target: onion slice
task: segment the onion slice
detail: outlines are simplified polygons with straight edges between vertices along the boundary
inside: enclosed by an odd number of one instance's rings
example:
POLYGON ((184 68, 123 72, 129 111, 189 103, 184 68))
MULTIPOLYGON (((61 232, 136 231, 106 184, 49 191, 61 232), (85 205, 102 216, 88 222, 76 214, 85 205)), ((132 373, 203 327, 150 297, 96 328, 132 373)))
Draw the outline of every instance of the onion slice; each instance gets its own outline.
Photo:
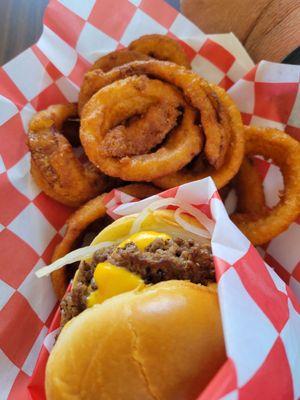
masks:
MULTIPOLYGON (((164 198, 166 199, 161 199, 154 202, 141 211, 140 215, 138 216, 131 229, 131 233, 137 232, 140 228, 143 222, 148 215, 150 213, 156 210, 161 208, 165 208, 169 206, 176 206, 180 208, 184 212, 188 213, 200 222, 209 233, 211 238, 212 231, 213 233, 215 223, 210 219, 201 211, 194 206, 183 201, 175 198, 164 198)), ((183 228, 184 227, 181 222, 180 224, 183 228)), ((202 234, 199 236, 203 236, 202 234)))
POLYGON ((142 212, 138 214, 138 215, 134 221, 130 230, 130 236, 140 231, 141 226, 143 222, 149 215, 152 210, 151 211, 149 207, 146 207, 142 212))
POLYGON ((55 271, 68 264, 75 263, 73 262, 81 261, 91 256, 98 250, 105 247, 111 246, 114 242, 103 242, 95 245, 88 246, 81 248, 75 250, 65 255, 64 257, 60 258, 51 264, 42 268, 35 272, 36 276, 40 278, 46 276, 55 271))
POLYGON ((211 235, 206 230, 199 228, 196 227, 186 221, 182 218, 181 219, 180 214, 184 213, 185 211, 178 207, 174 214, 174 218, 177 223, 185 230, 189 232, 193 233, 198 236, 209 239, 211 238, 211 235))

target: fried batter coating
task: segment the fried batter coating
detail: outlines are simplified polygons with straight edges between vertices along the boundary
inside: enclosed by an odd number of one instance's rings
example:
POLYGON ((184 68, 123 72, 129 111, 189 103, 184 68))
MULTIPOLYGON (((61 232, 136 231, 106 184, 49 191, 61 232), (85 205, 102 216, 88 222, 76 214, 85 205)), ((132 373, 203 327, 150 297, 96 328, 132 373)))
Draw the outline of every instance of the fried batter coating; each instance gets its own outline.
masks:
POLYGON ((246 145, 246 154, 249 156, 260 155, 267 159, 271 159, 280 169, 282 173, 284 182, 284 190, 281 196, 279 203, 268 212, 256 214, 246 213, 236 213, 231 217, 234 222, 255 246, 266 243, 287 229, 297 218, 300 212, 300 143, 287 134, 276 129, 251 126, 245 127, 246 145))
POLYGON ((158 34, 151 34, 142 36, 134 41, 129 45, 129 49, 132 50, 137 51, 158 60, 172 62, 190 69, 191 67, 189 60, 182 46, 175 40, 167 36, 158 34))
MULTIPOLYGON (((150 181, 168 173, 173 172, 183 167, 201 150, 202 140, 200 133, 200 128, 196 123, 196 112, 186 102, 182 94, 171 85, 156 79, 150 79, 144 75, 140 76, 131 76, 127 78, 114 81, 108 85, 104 85, 88 102, 83 108, 81 121, 80 136, 81 142, 87 155, 91 162, 108 175, 130 181, 150 181), (182 121, 172 129, 164 142, 151 153, 148 144, 146 153, 132 156, 128 153, 120 158, 109 156, 103 147, 103 142, 108 132, 114 127, 134 116, 144 114, 152 107, 159 109, 163 101, 167 102, 170 107, 175 109, 183 108, 182 121)), ((163 125, 161 136, 165 136, 167 127, 172 120, 168 119, 163 125)), ((149 125, 145 117, 137 122, 147 130, 149 125)), ((141 141, 145 141, 142 130, 140 134, 141 141)), ((150 109, 150 117, 154 112, 150 109)))
POLYGON ((133 117, 124 125, 119 125, 109 131, 106 135, 101 146, 104 152, 110 156, 115 157, 123 157, 147 153, 162 142, 166 136, 176 125, 177 119, 181 112, 166 101, 162 101, 153 106, 150 106, 146 112, 138 117, 133 117))
POLYGON ((63 122, 69 117, 73 117, 77 115, 76 104, 69 104, 67 105, 53 105, 35 115, 30 122, 29 126, 28 141, 28 146, 31 153, 31 173, 37 184, 47 195, 64 204, 73 207, 77 207, 96 195, 101 193, 105 190, 107 183, 107 177, 95 168, 90 162, 82 163, 75 155, 72 147, 66 138, 62 135, 61 130, 63 122))
POLYGON ((136 60, 146 60, 151 59, 147 55, 137 51, 133 50, 123 49, 119 49, 121 50, 116 50, 105 55, 99 58, 92 66, 89 70, 100 69, 104 72, 109 71, 114 68, 136 60))

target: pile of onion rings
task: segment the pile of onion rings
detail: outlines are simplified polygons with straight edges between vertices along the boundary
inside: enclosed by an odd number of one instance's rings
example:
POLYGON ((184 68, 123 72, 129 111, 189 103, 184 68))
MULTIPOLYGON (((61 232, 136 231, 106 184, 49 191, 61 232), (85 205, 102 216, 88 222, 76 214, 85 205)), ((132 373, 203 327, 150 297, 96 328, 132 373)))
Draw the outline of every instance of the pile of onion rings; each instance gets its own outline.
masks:
MULTIPOLYGON (((200 128, 196 123, 196 112, 186 102, 181 93, 172 86, 159 80, 149 79, 146 75, 140 76, 129 76, 124 79, 116 80, 96 92, 83 108, 81 116, 80 138, 84 149, 91 162, 107 175, 120 178, 129 181, 149 181, 182 168, 186 164, 201 150, 201 135, 200 128), (113 154, 106 140, 106 149, 103 145, 107 135, 114 135, 113 143, 119 143, 126 152, 126 143, 130 142, 129 153, 113 154), (128 141, 128 130, 139 133, 137 140, 128 141), (151 121, 151 114, 155 119, 155 114, 159 115, 159 125, 151 121), (127 126, 119 124, 134 117, 138 118, 130 121, 127 126), (182 108, 182 120, 177 124, 177 118, 182 108), (158 146, 157 140, 164 142, 163 146, 158 146), (140 144, 145 146, 140 152, 140 144), (153 144, 148 138, 154 139, 153 144), (138 147, 134 146, 135 142, 138 147)), ((118 72, 117 68, 106 74, 118 72)), ((131 62, 128 67, 135 65, 131 62)))
MULTIPOLYGON (((237 172, 242 162, 244 151, 243 127, 239 111, 224 90, 213 84, 209 84, 195 73, 173 63, 153 60, 132 62, 113 69, 105 74, 102 70, 94 70, 86 73, 79 97, 79 111, 81 115, 81 124, 80 135, 81 141, 90 160, 106 173, 126 180, 153 181, 155 185, 164 189, 211 175, 219 188, 227 184, 237 172), (181 123, 167 134, 167 141, 162 141, 162 146, 154 152, 150 147, 145 155, 124 155, 120 157, 109 156, 101 151, 103 136, 111 134, 111 127, 120 125, 119 119, 121 114, 125 124, 122 129, 131 128, 136 121, 131 121, 133 109, 136 117, 142 119, 147 126, 148 113, 144 106, 161 108, 163 101, 183 109, 181 123), (204 156, 208 166, 199 172, 195 172, 186 167, 193 158, 204 156), (163 156, 166 156, 163 171, 161 168, 145 171, 144 157, 155 165, 160 165, 163 156), (189 131, 188 136, 183 143, 177 139, 183 125, 183 132, 189 131), (179 143, 183 144, 179 155, 174 153, 174 147, 178 148, 179 143), (200 139, 198 146, 194 145, 197 134, 200 139), (120 102, 116 104, 112 99, 112 93, 114 99, 119 98, 120 102), (205 139, 205 144, 202 150, 202 135, 205 139), (175 92, 179 100, 174 102, 175 92), (122 96, 114 97, 122 92, 122 96), (131 174, 133 168, 135 176, 131 174), (192 147, 194 151, 188 151, 192 147)), ((141 141, 144 136, 141 132, 141 141)))
MULTIPOLYGON (((31 173, 36 182, 47 195, 68 206, 80 207, 69 219, 65 236, 54 252, 53 261, 63 256, 80 244, 88 227, 91 231, 93 224, 107 224, 106 210, 103 201, 104 192, 116 187, 138 198, 144 198, 165 189, 210 176, 212 177, 223 199, 233 188, 237 196, 237 206, 231 218, 254 245, 264 244, 288 228, 291 223, 298 218, 300 210, 300 144, 285 133, 274 129, 243 126, 239 110, 226 92, 215 84, 209 83, 191 70, 191 66, 185 51, 177 41, 166 36, 154 34, 144 36, 132 42, 127 48, 114 51, 99 58, 85 74, 78 98, 78 104, 54 105, 36 114, 29 124, 28 145, 31 155, 31 173), (257 155, 270 159, 279 167, 282 173, 285 187, 278 204, 270 210, 266 204, 262 179, 252 162, 252 158, 257 155), (123 186, 128 182, 150 182, 153 184, 137 183, 123 186), (77 156, 77 146, 81 146, 81 157, 77 156)), ((61 298, 70 279, 65 268, 52 274, 52 281, 56 294, 61 298)))

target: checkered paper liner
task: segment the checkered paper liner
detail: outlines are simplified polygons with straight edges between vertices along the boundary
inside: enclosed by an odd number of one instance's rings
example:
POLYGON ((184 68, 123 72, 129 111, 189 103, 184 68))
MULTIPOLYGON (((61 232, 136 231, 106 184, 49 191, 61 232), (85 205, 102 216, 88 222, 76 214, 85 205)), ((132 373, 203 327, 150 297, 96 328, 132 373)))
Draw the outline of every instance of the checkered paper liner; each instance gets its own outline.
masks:
MULTIPOLYGON (((299 67, 262 62, 255 66, 233 34, 205 35, 194 25, 162 0, 120 0, 116 2, 108 0, 59 0, 51 0, 46 11, 43 33, 39 41, 0 69, 0 316, 0 399, 43 399, 44 367, 57 329, 56 301, 48 278, 38 279, 33 275, 36 270, 49 262, 54 248, 63 235, 65 222, 71 210, 48 198, 33 182, 30 175, 30 159, 26 145, 27 123, 34 113, 52 104, 76 101, 83 74, 91 63, 102 54, 124 46, 145 33, 162 33, 178 39, 184 46, 196 72, 228 90, 240 109, 245 123, 279 127, 300 140, 300 111, 299 67), (30 383, 30 392, 26 389, 42 347, 38 366, 30 383)), ((300 297, 300 255, 299 240, 300 220, 291 225, 289 229, 259 251, 265 261, 274 268, 283 281, 270 269, 265 266, 252 247, 244 254, 240 247, 227 253, 231 245, 239 240, 217 246, 216 265, 220 278, 219 288, 228 356, 228 360, 201 398, 251 399, 258 398, 296 399, 300 396, 299 335, 299 307, 293 295, 300 297), (243 261, 231 258, 239 255, 243 261)), ((278 199, 278 192, 282 187, 282 178, 277 167, 258 158, 256 164, 263 177, 268 205, 273 205, 278 199)), ((224 238, 228 239, 227 218, 220 204, 217 208, 223 216, 219 221, 225 232, 224 238)), ((213 216, 218 214, 211 207, 209 190, 201 202, 209 205, 213 216)), ((121 200, 124 196, 115 191, 109 197, 121 200)), ((203 183, 199 183, 195 193, 199 197, 203 183)), ((212 184, 206 181, 207 189, 212 190, 212 184)), ((214 203, 219 196, 213 194, 214 203)))
MULTIPOLYGON (((139 201, 115 189, 104 198, 109 215, 115 219, 127 215, 140 212, 155 201, 164 198, 172 198, 192 205, 203 212, 215 222, 212 238, 212 249, 215 265, 228 360, 198 400, 229 399, 291 399, 299 396, 299 365, 297 365, 297 352, 296 341, 300 336, 300 306, 294 294, 273 270, 266 264, 257 251, 231 221, 211 179, 206 179, 190 183, 168 190, 150 198, 139 201), (278 380, 275 386, 273 379, 278 380)), ((56 336, 59 331, 60 316, 58 311, 43 346, 30 387, 34 399, 42 398, 45 366, 56 336)))

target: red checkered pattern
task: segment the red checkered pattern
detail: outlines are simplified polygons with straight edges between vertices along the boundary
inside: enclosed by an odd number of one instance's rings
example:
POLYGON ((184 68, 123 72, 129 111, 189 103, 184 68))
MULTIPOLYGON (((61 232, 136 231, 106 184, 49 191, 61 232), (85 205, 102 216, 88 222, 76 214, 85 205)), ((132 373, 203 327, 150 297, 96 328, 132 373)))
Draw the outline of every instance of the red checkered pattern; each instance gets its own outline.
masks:
POLYGON ((87 5, 72 4, 67 1, 53 1, 49 4, 44 21, 46 27, 43 35, 35 47, 43 52, 59 71, 66 75, 76 86, 80 85, 82 76, 88 65, 97 59, 100 55, 125 46, 138 37, 149 32, 166 34, 180 41, 183 45, 192 63, 194 70, 208 79, 228 89, 235 81, 243 76, 254 65, 233 35, 229 40, 222 35, 206 36, 194 25, 170 6, 161 0, 151 0, 133 1, 123 0, 116 3, 106 0, 104 1, 89 1, 87 5), (57 48, 50 54, 48 50, 49 44, 56 44, 57 48), (66 51, 69 56, 62 57, 57 54, 62 51, 66 51), (68 23, 61 24, 61 20, 67 20, 68 23), (241 52, 244 56, 242 60, 240 58, 241 52), (226 47, 230 47, 229 51, 226 47))
MULTIPOLYGON (((298 67, 264 62, 255 67, 244 49, 233 35, 205 35, 194 25, 162 0, 123 0, 118 2, 90 0, 72 2, 68 0, 51 0, 45 13, 43 33, 39 41, 0 69, 0 248, 1 252, 0 281, 0 399, 43 399, 44 367, 55 336, 59 317, 53 318, 56 301, 48 278, 36 279, 34 271, 49 262, 53 249, 60 239, 63 226, 71 210, 56 203, 40 192, 30 177, 30 159, 26 146, 26 133, 29 120, 35 112, 54 103, 76 101, 84 73, 90 64, 102 54, 126 46, 139 36, 149 33, 163 33, 181 42, 196 72, 227 89, 237 103, 246 123, 275 126, 285 130, 296 138, 300 138, 300 96, 298 67), (39 361, 30 384, 30 393, 26 388, 39 356, 39 361), (49 336, 48 329, 53 319, 49 336)), ((188 200, 217 221, 214 237, 214 255, 220 287, 220 296, 228 355, 228 360, 201 398, 206 399, 271 398, 290 399, 299 397, 299 342, 294 340, 299 334, 299 307, 295 294, 300 298, 300 284, 299 221, 260 251, 268 263, 274 267, 278 274, 264 264, 245 238, 230 224, 213 185, 206 181, 201 191, 203 182, 169 190, 160 195, 164 197, 188 196, 188 200), (291 286, 286 287, 278 275, 291 286), (232 284, 237 288, 233 298, 232 284)), ((257 158, 256 164, 264 179, 269 205, 277 199, 282 180, 275 166, 257 158)), ((133 199, 114 190, 106 199, 114 217, 121 204, 133 199)))
MULTIPOLYGON (((300 68, 289 65, 277 64, 263 61, 246 74, 247 75, 228 90, 230 94, 242 112, 244 123, 254 125, 274 127, 285 131, 298 140, 300 140, 300 68)), ((298 245, 300 236, 300 226, 298 220, 283 233, 266 245, 262 251, 265 261, 269 263, 283 280, 292 287, 299 299, 300 297, 300 250, 298 245)), ((284 187, 281 173, 278 167, 257 157, 255 163, 264 180, 267 206, 272 207, 279 201, 280 190, 284 187)))
POLYGON ((228 90, 231 96, 238 106, 243 115, 245 123, 253 125, 266 126, 271 126, 286 131, 297 139, 300 139, 300 121, 299 117, 300 103, 300 72, 299 67, 290 65, 273 63, 265 61, 262 61, 246 74, 244 78, 240 80, 228 90))

